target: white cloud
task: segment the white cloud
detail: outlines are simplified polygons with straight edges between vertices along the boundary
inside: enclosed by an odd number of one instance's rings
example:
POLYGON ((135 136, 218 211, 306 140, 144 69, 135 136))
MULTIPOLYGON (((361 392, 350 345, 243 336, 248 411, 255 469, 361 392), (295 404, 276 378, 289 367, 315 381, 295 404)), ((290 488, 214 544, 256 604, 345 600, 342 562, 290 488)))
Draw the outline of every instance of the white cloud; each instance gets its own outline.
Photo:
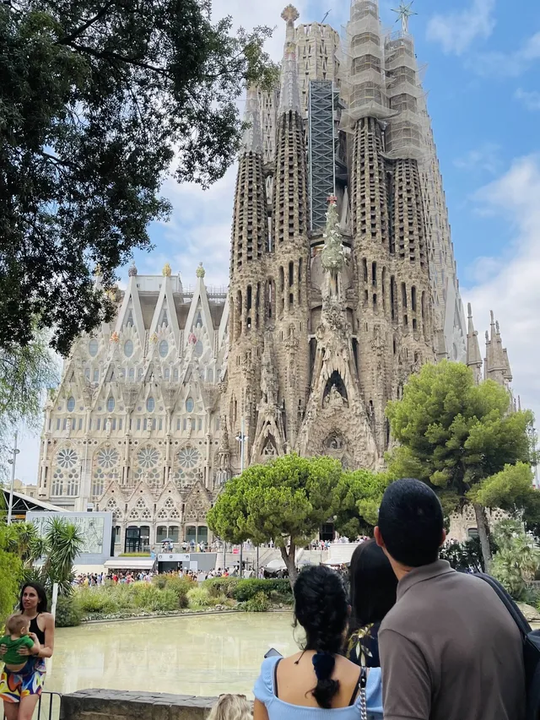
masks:
POLYGON ((540 32, 537 32, 523 42, 522 46, 516 50, 508 53, 496 52, 492 52, 479 54, 472 58, 469 64, 472 70, 482 76, 509 77, 518 77, 528 70, 534 62, 540 60, 540 32))
POLYGON ((514 239, 511 245, 505 249, 499 258, 489 258, 490 271, 473 286, 463 291, 464 300, 472 303, 477 329, 483 330, 489 321, 489 311, 493 310, 500 323, 504 343, 508 350, 514 376, 513 391, 521 396, 524 406, 532 408, 540 422, 540 374, 538 370, 538 358, 540 347, 540 245, 540 154, 517 159, 505 174, 479 191, 474 197, 480 207, 498 215, 514 229, 514 239))
POLYGON ((470 7, 457 11, 444 14, 436 14, 429 20, 427 28, 427 36, 430 41, 440 43, 444 52, 448 54, 462 55, 472 44, 475 40, 489 38, 496 24, 493 14, 495 7, 495 0, 472 0, 470 7))
POLYGON ((529 110, 534 111, 540 110, 540 91, 526 91, 520 88, 515 92, 514 98, 522 102, 525 107, 529 110))
POLYGON ((476 149, 470 150, 462 156, 455 159, 453 164, 458 168, 469 172, 480 171, 484 171, 494 175, 499 171, 501 166, 500 153, 501 149, 499 145, 492 143, 486 143, 476 149))

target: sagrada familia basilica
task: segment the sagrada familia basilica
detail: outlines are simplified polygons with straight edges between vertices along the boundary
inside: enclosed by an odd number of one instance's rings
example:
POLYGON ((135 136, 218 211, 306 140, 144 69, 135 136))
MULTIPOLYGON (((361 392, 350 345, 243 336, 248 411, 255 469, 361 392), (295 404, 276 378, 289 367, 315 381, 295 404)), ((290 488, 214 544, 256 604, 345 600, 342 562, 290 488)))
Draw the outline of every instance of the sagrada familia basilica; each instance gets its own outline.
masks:
POLYGON ((353 0, 344 39, 326 24, 295 25, 299 15, 292 5, 283 10, 286 34, 280 86, 271 93, 249 88, 246 109, 247 127, 239 159, 232 231, 229 290, 207 287, 202 265, 197 269, 195 286, 187 288, 167 264, 161 276, 141 276, 133 265, 125 291, 116 290, 117 319, 77 341, 65 365, 60 388, 47 404, 39 471, 39 495, 64 508, 109 510, 114 513, 117 549, 151 546, 168 537, 176 542, 209 540, 205 515, 224 482, 244 466, 293 451, 306 455, 330 454, 349 468, 381 468, 391 438, 384 408, 389 400, 400 397, 407 378, 425 363, 446 359, 468 363, 478 380, 486 376, 508 386, 512 378, 508 357, 493 317, 483 360, 470 309, 467 326, 461 301, 441 174, 405 6, 401 7, 402 32, 384 36, 375 0, 353 0))

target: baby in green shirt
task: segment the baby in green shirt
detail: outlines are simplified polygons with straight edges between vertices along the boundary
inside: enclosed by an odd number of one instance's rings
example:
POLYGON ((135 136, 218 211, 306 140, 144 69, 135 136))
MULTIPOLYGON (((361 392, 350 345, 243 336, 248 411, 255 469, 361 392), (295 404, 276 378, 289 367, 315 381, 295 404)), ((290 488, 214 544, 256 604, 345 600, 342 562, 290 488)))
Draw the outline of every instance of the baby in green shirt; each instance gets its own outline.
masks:
POLYGON ((6 636, 0 638, 0 645, 5 645, 7 649, 5 654, 2 659, 5 665, 5 669, 13 673, 16 673, 23 669, 28 659, 26 656, 21 656, 18 652, 20 648, 25 647, 30 649, 34 646, 34 642, 28 635, 30 624, 30 619, 21 614, 15 614, 8 618, 6 625, 6 636))

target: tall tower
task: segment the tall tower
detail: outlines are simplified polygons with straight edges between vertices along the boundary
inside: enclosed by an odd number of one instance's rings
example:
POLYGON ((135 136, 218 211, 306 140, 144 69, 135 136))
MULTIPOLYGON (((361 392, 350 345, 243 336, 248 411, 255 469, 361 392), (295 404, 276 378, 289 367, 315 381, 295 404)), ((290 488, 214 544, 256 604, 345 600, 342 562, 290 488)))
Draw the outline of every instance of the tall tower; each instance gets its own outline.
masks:
POLYGON ((282 67, 280 102, 277 121, 276 148, 272 208, 272 232, 267 282, 275 288, 275 307, 271 309, 272 318, 268 317, 267 330, 272 334, 277 375, 279 380, 279 403, 282 409, 287 449, 294 448, 300 423, 305 411, 308 388, 308 368, 309 260, 307 168, 305 134, 300 97, 294 24, 299 15, 294 7, 288 6, 281 15, 287 24, 285 49, 282 67))
MULTIPOLYGON (((256 427, 256 413, 260 380, 260 362, 263 350, 265 322, 265 260, 268 247, 268 213, 258 95, 256 89, 249 89, 245 117, 247 126, 240 155, 235 200, 231 249, 230 286, 230 351, 228 359, 226 405, 223 409, 229 424, 229 437, 232 444, 243 426, 245 434, 252 437, 256 427)), ((233 448, 233 456, 237 458, 237 448, 233 448)))
POLYGON ((430 259, 450 236, 431 238, 431 227, 443 217, 444 204, 433 142, 429 173, 420 171, 427 155, 426 112, 413 43, 405 22, 402 32, 383 38, 376 0, 352 0, 344 53, 340 55, 337 35, 326 26, 306 25, 295 28, 298 12, 291 5, 285 9, 286 39, 280 87, 269 100, 264 98, 264 153, 254 153, 248 142, 241 157, 235 211, 231 280, 232 340, 228 374, 227 411, 237 424, 241 415, 249 420, 249 456, 251 463, 292 450, 305 454, 332 454, 349 467, 381 467, 391 439, 385 413, 387 402, 400 396, 408 376, 427 362, 449 355, 443 318, 445 301, 460 309, 457 281, 449 280, 456 291, 452 300, 441 284, 454 260, 450 241, 444 245, 444 270, 430 278, 430 259), (264 183, 273 188, 269 208, 271 230, 268 247, 245 258, 247 238, 265 224, 259 205, 264 183), (254 283, 264 283, 264 326, 248 327, 245 300, 254 283), (432 286, 437 289, 441 307, 435 318, 432 286), (246 228, 242 224, 243 213, 254 219, 246 228), (309 156, 306 152, 306 134, 309 139, 309 156), (250 349, 257 352, 246 362, 250 349), (328 212, 324 200, 330 194, 328 212))

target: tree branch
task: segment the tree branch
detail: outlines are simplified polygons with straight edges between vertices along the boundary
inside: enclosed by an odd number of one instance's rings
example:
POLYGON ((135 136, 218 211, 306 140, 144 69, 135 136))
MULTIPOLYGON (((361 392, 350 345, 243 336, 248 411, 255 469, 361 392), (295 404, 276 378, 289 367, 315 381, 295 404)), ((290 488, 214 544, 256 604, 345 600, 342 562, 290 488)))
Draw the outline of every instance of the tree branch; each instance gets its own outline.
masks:
POLYGON ((71 34, 60 39, 54 44, 58 45, 68 45, 80 35, 100 19, 105 16, 108 11, 114 4, 114 0, 111 0, 91 18, 81 26, 71 33, 71 34))

